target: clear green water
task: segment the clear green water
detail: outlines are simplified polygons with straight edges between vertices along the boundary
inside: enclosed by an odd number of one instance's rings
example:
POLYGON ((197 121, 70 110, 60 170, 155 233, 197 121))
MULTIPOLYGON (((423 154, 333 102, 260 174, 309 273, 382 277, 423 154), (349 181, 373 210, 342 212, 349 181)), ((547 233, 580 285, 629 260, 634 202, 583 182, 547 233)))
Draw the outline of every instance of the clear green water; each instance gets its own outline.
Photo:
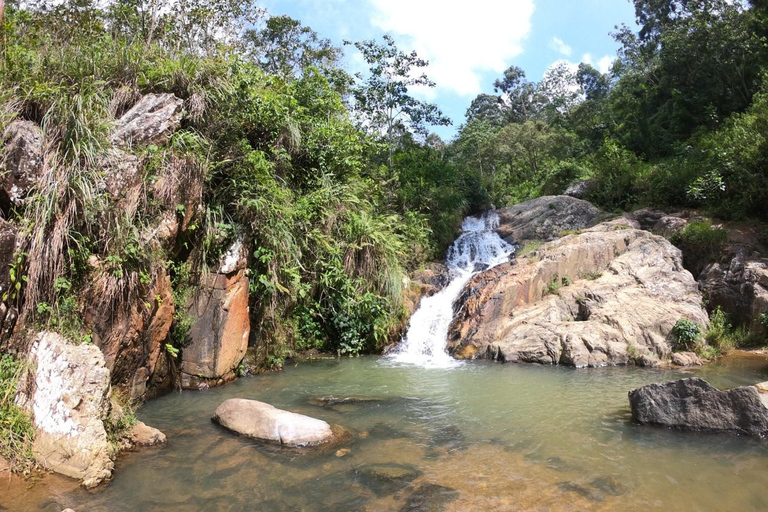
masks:
POLYGON ((392 366, 385 358, 364 358, 304 363, 279 373, 241 379, 230 386, 203 392, 175 393, 146 404, 138 413, 141 420, 164 431, 170 440, 166 447, 129 454, 120 460, 114 481, 96 492, 81 491, 64 479, 49 478, 14 501, 11 510, 59 512, 68 505, 80 512, 121 511, 354 511, 575 510, 768 511, 768 441, 737 436, 688 433, 635 425, 630 420, 627 392, 639 385, 697 375, 722 388, 768 380, 768 358, 736 356, 702 369, 689 371, 624 368, 589 369, 473 363, 447 370, 392 366), (238 438, 209 421, 216 406, 229 397, 252 398, 341 425, 353 433, 348 442, 324 451, 288 451, 238 438), (311 400, 323 396, 375 397, 378 401, 322 407, 311 400))

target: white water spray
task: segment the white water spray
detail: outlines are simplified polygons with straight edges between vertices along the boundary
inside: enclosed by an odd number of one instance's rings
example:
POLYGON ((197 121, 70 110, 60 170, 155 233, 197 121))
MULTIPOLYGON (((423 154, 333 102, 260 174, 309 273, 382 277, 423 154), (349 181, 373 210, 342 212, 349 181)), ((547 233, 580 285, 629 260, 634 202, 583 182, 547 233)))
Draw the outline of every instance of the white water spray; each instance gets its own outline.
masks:
POLYGON ((446 352, 448 328, 454 316, 453 304, 467 282, 477 273, 507 261, 509 257, 514 251, 514 246, 502 240, 494 230, 499 225, 499 216, 492 210, 481 217, 468 217, 464 219, 462 226, 463 233, 458 237, 449 250, 446 259, 451 281, 445 288, 432 296, 423 299, 418 310, 411 317, 407 332, 401 343, 390 356, 393 361, 427 367, 446 368, 460 364, 446 352))

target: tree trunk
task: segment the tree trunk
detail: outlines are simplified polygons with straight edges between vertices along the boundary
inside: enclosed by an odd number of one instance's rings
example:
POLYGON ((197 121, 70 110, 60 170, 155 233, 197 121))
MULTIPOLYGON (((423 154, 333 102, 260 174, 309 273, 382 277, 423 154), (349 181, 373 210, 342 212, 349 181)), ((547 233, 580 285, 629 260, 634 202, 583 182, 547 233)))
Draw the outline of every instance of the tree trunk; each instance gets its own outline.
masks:
POLYGON ((4 17, 4 5, 5 1, 4 0, 0 0, 0 26, 2 25, 4 17))

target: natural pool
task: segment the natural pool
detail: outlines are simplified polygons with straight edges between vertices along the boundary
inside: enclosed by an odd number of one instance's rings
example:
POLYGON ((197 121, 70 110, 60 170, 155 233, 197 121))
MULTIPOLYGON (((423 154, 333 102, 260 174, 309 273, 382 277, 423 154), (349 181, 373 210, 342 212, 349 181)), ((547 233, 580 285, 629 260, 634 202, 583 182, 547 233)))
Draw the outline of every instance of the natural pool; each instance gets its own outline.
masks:
POLYGON ((626 391, 641 385, 695 375, 706 378, 719 388, 768 380, 768 358, 736 354, 707 367, 695 370, 623 368, 582 369, 474 362, 446 370, 396 365, 389 359, 371 357, 303 363, 279 373, 244 378, 226 387, 202 392, 174 393, 146 404, 137 416, 168 434, 168 446, 122 456, 113 482, 93 493, 77 489, 70 480, 51 476, 27 489, 0 483, 0 510, 58 512, 69 506, 80 512, 155 511, 450 511, 565 510, 768 511, 768 441, 736 436, 680 432, 631 424, 626 391), (353 432, 350 441, 327 451, 288 451, 238 438, 209 421, 217 405, 230 396, 255 399, 341 425, 353 432), (372 397, 376 401, 322 406, 312 399, 324 397, 372 397))

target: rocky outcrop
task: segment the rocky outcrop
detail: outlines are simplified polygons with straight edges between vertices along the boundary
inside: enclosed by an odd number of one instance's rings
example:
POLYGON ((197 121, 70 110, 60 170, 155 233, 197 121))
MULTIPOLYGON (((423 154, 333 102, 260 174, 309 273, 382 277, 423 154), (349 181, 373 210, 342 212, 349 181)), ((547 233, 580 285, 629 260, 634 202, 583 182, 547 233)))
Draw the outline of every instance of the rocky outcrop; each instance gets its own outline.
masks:
POLYGON ((692 352, 676 352, 671 355, 671 363, 674 365, 683 367, 698 366, 703 365, 705 361, 696 354, 692 352))
POLYGON ((572 197, 580 199, 586 199, 589 194, 594 188, 596 185, 596 180, 583 180, 581 181, 577 181, 570 184, 563 193, 563 195, 572 197))
POLYGON ((16 254, 17 230, 15 226, 0 218, 0 343, 6 340, 13 331, 17 315, 13 300, 15 281, 19 276, 10 277, 16 254))
POLYGON ((628 215, 629 217, 637 222, 639 228, 649 231, 655 234, 669 238, 672 235, 682 230, 689 223, 689 219, 684 217, 681 213, 668 214, 662 211, 650 209, 640 209, 628 215))
POLYGON ((145 96, 115 123, 115 129, 111 138, 112 142, 117 146, 126 147, 142 143, 161 143, 169 137, 180 125, 183 113, 183 101, 172 94, 149 94, 145 96))
POLYGON ((103 154, 98 160, 102 173, 102 179, 99 185, 100 191, 107 193, 115 207, 130 217, 134 215, 142 192, 142 176, 139 165, 139 160, 136 156, 116 148, 112 148, 103 154))
POLYGON ((707 266, 699 277, 699 285, 704 295, 707 299, 710 307, 720 307, 727 313, 735 325, 744 324, 748 326, 752 332, 760 332, 765 333, 765 327, 761 321, 761 314, 768 313, 768 258, 746 258, 743 253, 738 253, 727 264, 713 263, 707 266))
POLYGON ((182 387, 194 389, 203 386, 209 386, 221 384, 235 377, 235 371, 245 356, 250 330, 248 299, 249 280, 243 269, 231 275, 213 274, 206 276, 191 300, 188 310, 194 321, 188 335, 189 344, 182 349, 181 382, 182 387))
MULTIPOLYGON (((701 297, 691 274, 683 268, 680 251, 663 238, 634 228, 624 219, 616 219, 547 243, 531 253, 477 275, 466 286, 456 304, 457 313, 450 328, 448 343, 450 353, 459 358, 489 358, 502 361, 518 361, 570 365, 580 367, 634 363, 652 367, 671 355, 670 332, 679 318, 687 318, 704 326, 708 325, 708 316, 701 306, 701 297)), ((562 219, 546 216, 547 202, 537 201, 533 208, 542 214, 505 232, 548 237, 563 226, 583 225, 601 215, 588 205, 575 204, 577 212, 562 219)), ((527 202, 515 209, 525 213, 527 202)), ((510 218, 524 218, 527 214, 519 213, 510 218)))
POLYGON ((657 425, 688 430, 715 431, 724 431, 742 434, 768 436, 768 394, 761 394, 755 386, 745 386, 723 391, 718 390, 702 379, 692 378, 667 383, 647 385, 629 392, 629 397, 633 419, 639 423, 657 425))
POLYGON ((229 399, 222 403, 216 410, 212 419, 220 425, 241 435, 290 447, 303 447, 321 445, 333 440, 334 434, 329 424, 324 421, 298 414, 278 409, 268 404, 252 400, 238 399, 229 399))
POLYGON ((32 412, 36 430, 33 452, 38 462, 46 468, 73 478, 80 479, 85 487, 92 487, 111 477, 113 466, 111 451, 103 421, 108 417, 110 403, 110 375, 101 352, 93 345, 73 345, 55 332, 41 332, 34 340, 30 353, 32 368, 18 400, 21 405, 32 412))
POLYGON ((42 167, 44 155, 44 137, 40 128, 31 121, 15 121, 10 124, 2 135, 3 142, 0 157, 0 208, 7 213, 10 207, 18 207, 38 180, 42 167))
POLYGON ((93 326, 93 342, 103 352, 107 367, 112 375, 112 384, 122 390, 132 399, 147 399, 161 389, 171 386, 164 346, 172 325, 175 308, 170 278, 163 268, 157 268, 154 273, 153 280, 143 293, 126 301, 122 294, 115 300, 110 300, 108 294, 122 286, 130 285, 108 271, 100 273, 87 294, 92 305, 87 314, 87 322, 93 326))
POLYGON ((156 428, 151 427, 140 421, 138 421, 134 426, 128 439, 131 447, 141 446, 142 447, 155 446, 167 443, 167 438, 165 434, 156 428))
POLYGON ((589 202, 566 196, 545 196, 509 207, 497 210, 500 222, 497 231, 501 237, 511 243, 527 240, 551 240, 560 236, 565 232, 579 230, 595 225, 601 219, 605 218, 606 214, 598 209, 589 202))

